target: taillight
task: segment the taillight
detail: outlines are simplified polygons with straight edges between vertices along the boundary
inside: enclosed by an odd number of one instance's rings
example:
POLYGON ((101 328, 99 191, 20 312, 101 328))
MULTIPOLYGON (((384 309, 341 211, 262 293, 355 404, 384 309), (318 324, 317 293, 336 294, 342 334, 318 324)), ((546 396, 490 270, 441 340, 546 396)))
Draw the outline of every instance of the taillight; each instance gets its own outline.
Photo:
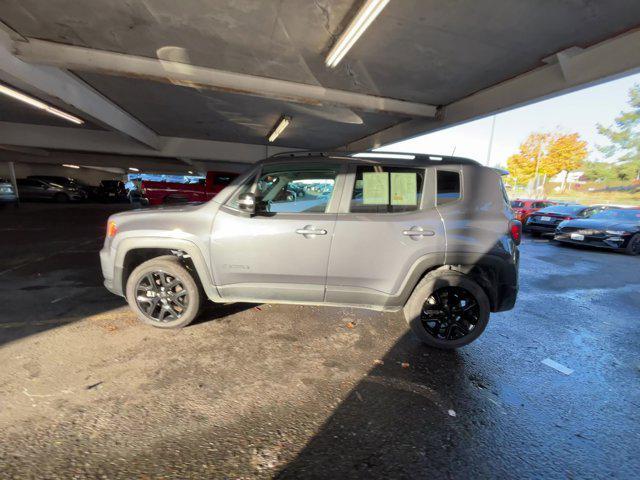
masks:
POLYGON ((512 238, 516 245, 519 245, 521 241, 522 235, 522 224, 520 221, 516 220, 511 220, 510 223, 510 233, 512 238))
POLYGON ((111 238, 115 236, 118 230, 116 225, 115 222, 111 221, 109 221, 107 227, 107 237, 111 238))

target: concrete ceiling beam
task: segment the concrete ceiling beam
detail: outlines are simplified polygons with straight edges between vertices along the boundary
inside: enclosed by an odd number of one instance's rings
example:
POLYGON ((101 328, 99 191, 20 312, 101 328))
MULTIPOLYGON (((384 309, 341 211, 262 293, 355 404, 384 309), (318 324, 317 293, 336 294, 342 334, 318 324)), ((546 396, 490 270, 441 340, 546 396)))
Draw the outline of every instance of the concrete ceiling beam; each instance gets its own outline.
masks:
POLYGON ((57 127, 7 122, 0 122, 0 144, 4 145, 42 149, 88 152, 98 152, 125 155, 151 156, 209 161, 223 161, 253 163, 273 154, 297 149, 293 148, 217 141, 158 136, 158 149, 154 149, 130 141, 126 138, 114 132, 67 127, 57 127))
POLYGON ((49 98, 57 100, 62 104, 71 107, 87 120, 92 120, 99 124, 119 132, 151 148, 157 148, 159 144, 158 135, 145 125, 75 76, 58 68, 33 65, 18 59, 13 52, 16 43, 25 43, 16 39, 16 34, 7 29, 4 25, 0 25, 0 81, 6 83, 46 102, 49 98))
POLYGON ((231 72, 177 62, 124 54, 69 45, 29 38, 27 42, 14 42, 14 52, 17 57, 28 63, 43 65, 78 71, 145 79, 175 84, 186 87, 219 91, 260 97, 307 105, 324 106, 337 106, 372 112, 381 112, 410 117, 433 117, 436 112, 436 106, 396 99, 341 90, 271 78, 231 72))
POLYGON ((444 107, 436 119, 416 119, 401 123, 346 145, 347 150, 360 151, 375 148, 401 140, 407 139, 506 111, 601 83, 640 71, 640 28, 583 49, 573 48, 560 52, 554 56, 543 59, 546 65, 480 91, 444 107))

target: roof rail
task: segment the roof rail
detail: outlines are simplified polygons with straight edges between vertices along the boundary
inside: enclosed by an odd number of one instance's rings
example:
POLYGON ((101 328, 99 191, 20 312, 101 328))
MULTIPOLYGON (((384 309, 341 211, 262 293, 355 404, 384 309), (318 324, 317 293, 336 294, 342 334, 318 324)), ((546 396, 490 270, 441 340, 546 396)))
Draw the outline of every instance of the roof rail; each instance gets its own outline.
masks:
POLYGON ((320 156, 325 156, 326 152, 314 150, 293 150, 291 151, 287 151, 278 153, 270 156, 269 158, 289 157, 293 157, 320 156))

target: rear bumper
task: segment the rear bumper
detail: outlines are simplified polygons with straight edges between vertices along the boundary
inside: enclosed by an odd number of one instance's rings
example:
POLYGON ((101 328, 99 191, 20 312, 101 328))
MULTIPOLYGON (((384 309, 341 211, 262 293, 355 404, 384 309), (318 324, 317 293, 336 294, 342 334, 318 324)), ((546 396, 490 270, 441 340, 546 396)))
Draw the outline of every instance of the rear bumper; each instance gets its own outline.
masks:
POLYGON ((522 230, 526 233, 533 233, 550 234, 554 234, 556 229, 556 225, 551 225, 529 224, 525 224, 522 230))
POLYGON ((518 293, 519 289, 518 285, 511 285, 501 284, 498 289, 499 293, 498 295, 499 301, 494 309, 495 312, 499 312, 506 311, 510 310, 514 308, 518 293))

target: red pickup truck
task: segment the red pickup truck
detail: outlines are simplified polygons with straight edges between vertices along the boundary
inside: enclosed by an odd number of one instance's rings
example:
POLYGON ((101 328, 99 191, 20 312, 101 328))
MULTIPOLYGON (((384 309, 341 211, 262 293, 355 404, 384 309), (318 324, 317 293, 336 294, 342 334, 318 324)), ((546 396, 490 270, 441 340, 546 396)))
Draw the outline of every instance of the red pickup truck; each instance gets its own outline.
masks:
POLYGON ((141 187, 143 196, 147 199, 149 205, 157 205, 169 203, 182 203, 205 202, 211 199, 230 183, 234 179, 239 175, 237 173, 221 172, 214 172, 210 171, 205 178, 196 183, 186 183, 151 181, 142 181, 141 187))

